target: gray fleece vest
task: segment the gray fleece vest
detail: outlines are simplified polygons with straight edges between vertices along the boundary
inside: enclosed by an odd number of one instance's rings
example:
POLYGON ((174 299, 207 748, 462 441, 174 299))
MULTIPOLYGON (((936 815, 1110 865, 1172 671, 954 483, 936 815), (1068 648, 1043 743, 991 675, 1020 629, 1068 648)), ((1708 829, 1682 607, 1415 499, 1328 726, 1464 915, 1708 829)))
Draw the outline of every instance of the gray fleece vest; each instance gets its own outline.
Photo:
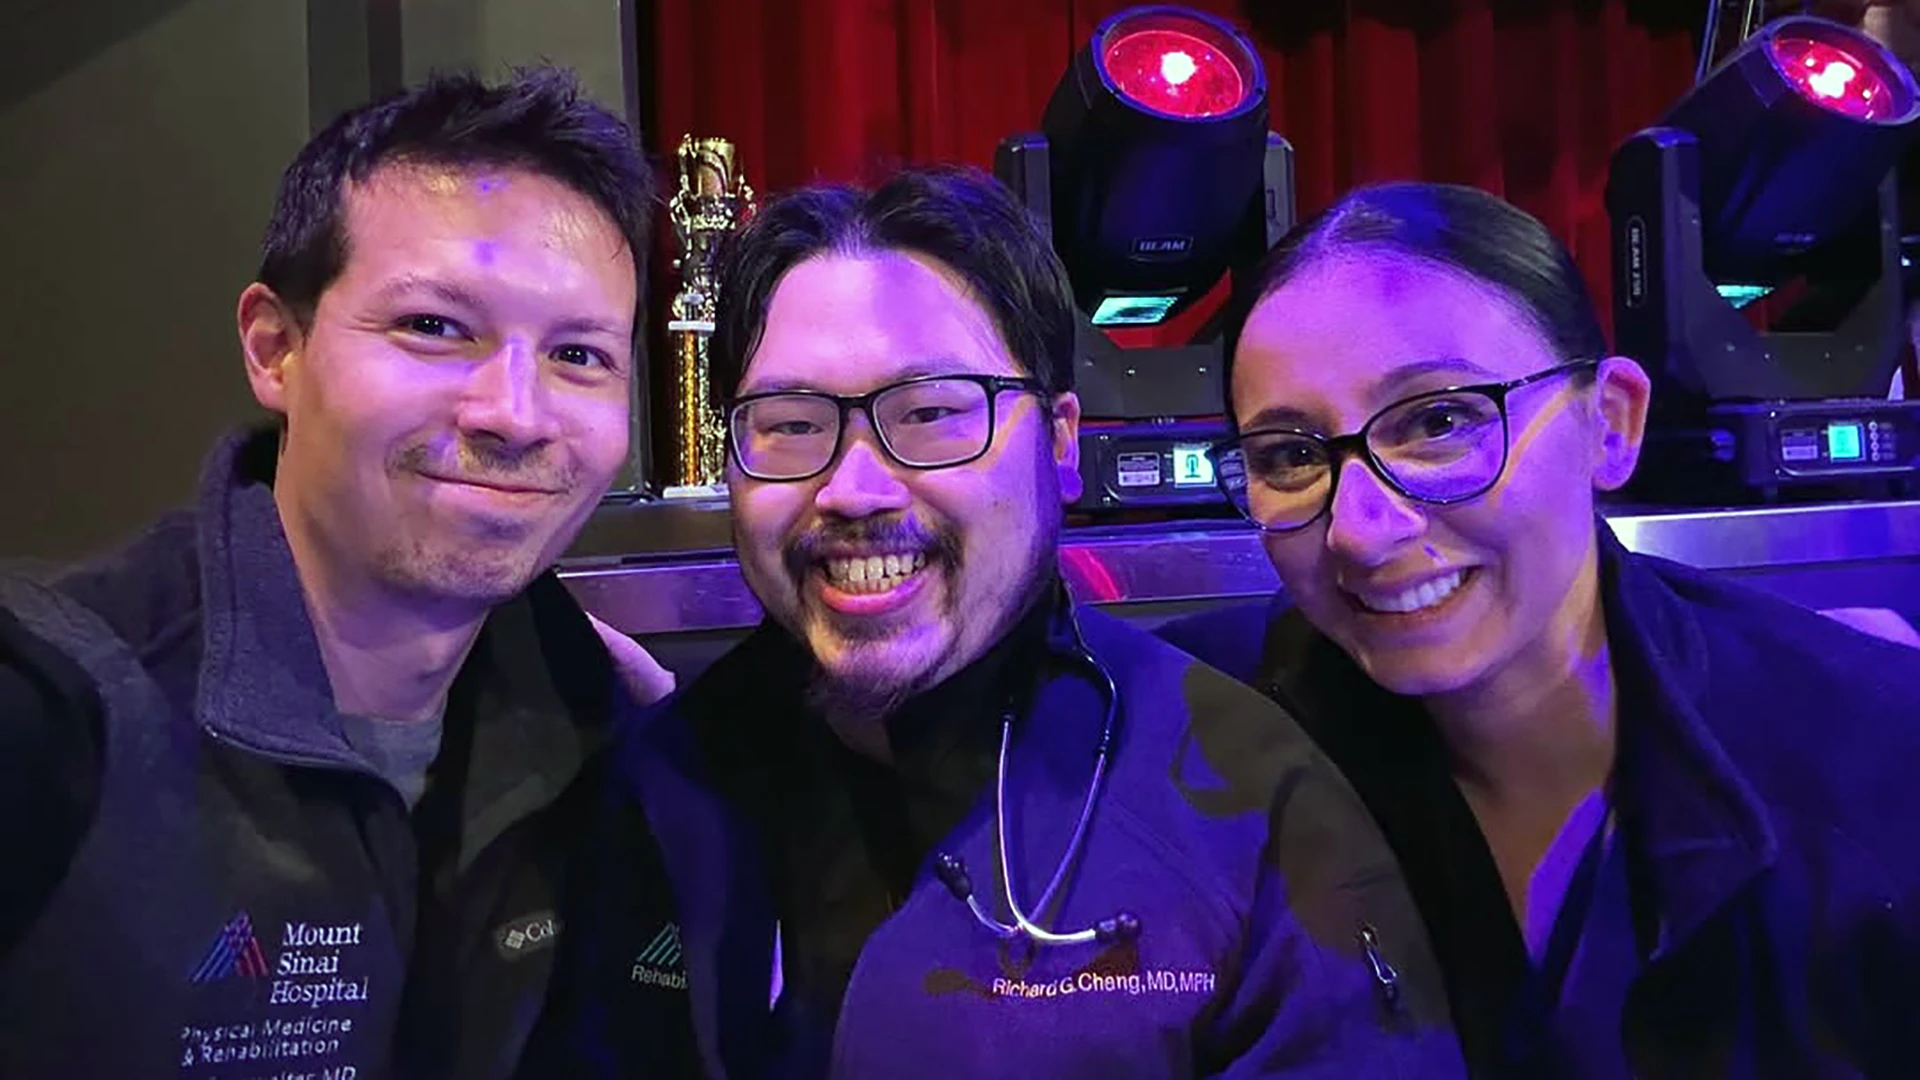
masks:
POLYGON ((383 1076, 401 996, 403 942, 396 941, 394 907, 411 904, 411 866, 376 867, 366 853, 384 848, 407 860, 410 846, 382 841, 407 826, 404 814, 348 810, 378 793, 372 782, 356 787, 219 740, 173 708, 125 643, 97 616, 44 584, 0 575, 0 604, 89 673, 104 703, 103 773, 97 812, 65 879, 12 953, 0 958, 0 1077, 17 1080, 45 1078, 366 1079, 383 1076))

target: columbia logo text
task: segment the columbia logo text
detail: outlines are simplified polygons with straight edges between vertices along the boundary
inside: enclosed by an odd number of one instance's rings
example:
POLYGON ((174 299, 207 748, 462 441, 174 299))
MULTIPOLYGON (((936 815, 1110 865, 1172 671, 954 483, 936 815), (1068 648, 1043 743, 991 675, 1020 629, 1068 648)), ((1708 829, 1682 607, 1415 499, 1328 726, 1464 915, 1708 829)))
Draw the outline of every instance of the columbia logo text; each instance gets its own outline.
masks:
POLYGON ((505 959, 512 959, 538 951, 553 944, 563 929, 563 922, 552 911, 525 916, 511 921, 496 930, 496 941, 499 952, 505 959))

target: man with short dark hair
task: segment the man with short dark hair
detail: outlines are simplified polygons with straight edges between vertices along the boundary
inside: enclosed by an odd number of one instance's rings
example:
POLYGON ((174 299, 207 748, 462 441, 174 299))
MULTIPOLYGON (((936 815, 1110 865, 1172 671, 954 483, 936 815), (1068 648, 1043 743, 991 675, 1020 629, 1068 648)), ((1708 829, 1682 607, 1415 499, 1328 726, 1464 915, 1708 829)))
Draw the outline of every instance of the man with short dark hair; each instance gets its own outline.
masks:
MULTIPOLYGON (((239 296, 238 331, 254 395, 280 422, 226 439, 206 461, 197 509, 163 518, 118 552, 45 581, 0 575, 0 902, 0 1074, 9 1077, 501 1077, 513 1071, 546 990, 575 837, 591 828, 602 744, 633 696, 617 684, 595 628, 549 572, 626 459, 643 254, 649 241, 649 173, 631 130, 555 70, 530 70, 497 85, 449 75, 346 114, 312 139, 284 174, 258 278, 239 296)), ((669 1063, 687 1023, 683 991, 660 989, 634 1014, 669 1063)), ((637 915, 673 916, 665 886, 636 887, 637 915)))
MULTIPOLYGON (((1282 709, 1136 629, 1068 601, 1055 563, 1064 506, 1079 494, 1072 295, 1060 263, 1009 194, 978 172, 910 170, 870 192, 812 188, 771 201, 724 254, 715 382, 730 391, 728 480, 740 568, 769 618, 617 750, 620 812, 652 821, 681 905, 680 936, 706 1068, 714 1075, 909 1077, 1441 1076, 1462 1071, 1434 961, 1398 869, 1360 802, 1282 709)), ((567 947, 614 960, 647 954, 647 934, 616 889, 598 892, 567 947)), ((595 1007, 572 1009, 580 1046, 640 1063, 646 1048, 622 1031, 622 994, 646 984, 637 977, 595 1007)))

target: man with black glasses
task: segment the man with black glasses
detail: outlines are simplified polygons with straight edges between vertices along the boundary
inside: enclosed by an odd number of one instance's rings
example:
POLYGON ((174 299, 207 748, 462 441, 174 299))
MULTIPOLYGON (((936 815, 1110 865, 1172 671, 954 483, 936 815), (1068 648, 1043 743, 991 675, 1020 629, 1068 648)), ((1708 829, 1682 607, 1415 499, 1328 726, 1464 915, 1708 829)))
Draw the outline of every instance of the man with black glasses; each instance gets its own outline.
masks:
MULTIPOLYGON (((1070 603, 1055 567, 1063 506, 1079 495, 1072 295, 1059 262, 1009 195, 977 172, 904 172, 874 191, 810 188, 772 202, 732 245, 723 262, 715 380, 730 393, 728 477, 741 570, 769 617, 620 750, 619 814, 650 820, 683 911, 672 953, 684 958, 707 1069, 731 1076, 1056 1076, 1451 1075, 1461 1068, 1427 942, 1392 859, 1355 796, 1280 708, 1134 628, 1070 603)), ((644 1061, 647 1048, 622 1030, 623 994, 651 984, 658 943, 613 886, 568 923, 583 998, 549 1016, 592 1058, 644 1061)))

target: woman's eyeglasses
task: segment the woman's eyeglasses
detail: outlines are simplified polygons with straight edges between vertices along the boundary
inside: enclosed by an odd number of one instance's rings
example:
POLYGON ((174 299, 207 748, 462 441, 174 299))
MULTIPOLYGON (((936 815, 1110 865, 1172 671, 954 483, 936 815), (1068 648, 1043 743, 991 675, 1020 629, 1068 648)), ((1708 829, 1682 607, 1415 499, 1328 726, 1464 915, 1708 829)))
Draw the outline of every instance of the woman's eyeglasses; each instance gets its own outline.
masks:
POLYGON ((1464 502, 1488 492, 1502 476, 1510 455, 1507 398, 1515 390, 1547 379, 1596 369, 1599 360, 1574 360, 1506 382, 1471 385, 1418 394, 1386 406, 1352 434, 1330 437, 1294 429, 1269 428, 1246 431, 1210 447, 1219 486, 1242 516, 1267 532, 1300 530, 1318 520, 1331 507, 1342 459, 1357 453, 1388 486, 1411 500, 1440 505, 1464 502))

